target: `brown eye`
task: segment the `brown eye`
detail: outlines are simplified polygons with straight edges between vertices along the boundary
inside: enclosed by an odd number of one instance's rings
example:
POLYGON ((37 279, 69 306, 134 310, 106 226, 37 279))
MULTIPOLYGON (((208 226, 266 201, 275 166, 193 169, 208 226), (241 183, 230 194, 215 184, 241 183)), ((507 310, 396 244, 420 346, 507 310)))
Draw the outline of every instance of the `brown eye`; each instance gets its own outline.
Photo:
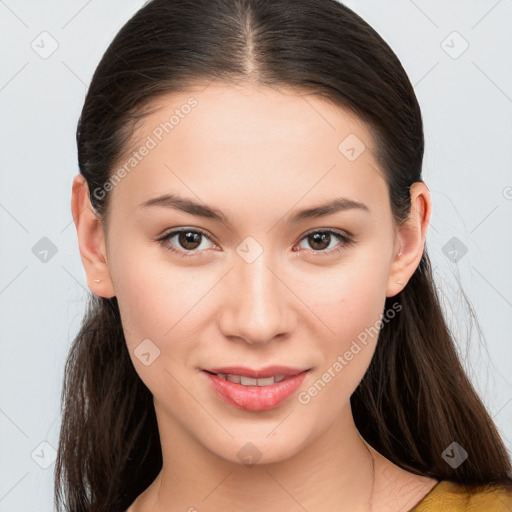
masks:
POLYGON ((331 238, 331 234, 328 232, 318 232, 308 235, 308 241, 311 247, 316 250, 325 250, 329 245, 331 238))
POLYGON ((204 252, 205 247, 200 248, 204 241, 212 242, 209 237, 201 230, 183 229, 173 230, 158 240, 159 242, 164 248, 181 256, 195 256, 204 252))
POLYGON ((180 246, 186 249, 192 250, 197 248, 200 244, 200 242, 202 235, 199 233, 191 231, 181 231, 178 235, 178 242, 180 246))
POLYGON ((307 241, 307 245, 312 249, 309 252, 320 255, 328 255, 334 252, 340 251, 349 245, 355 242, 355 236, 342 232, 327 229, 325 230, 319 230, 313 231, 305 235, 302 240, 307 241))

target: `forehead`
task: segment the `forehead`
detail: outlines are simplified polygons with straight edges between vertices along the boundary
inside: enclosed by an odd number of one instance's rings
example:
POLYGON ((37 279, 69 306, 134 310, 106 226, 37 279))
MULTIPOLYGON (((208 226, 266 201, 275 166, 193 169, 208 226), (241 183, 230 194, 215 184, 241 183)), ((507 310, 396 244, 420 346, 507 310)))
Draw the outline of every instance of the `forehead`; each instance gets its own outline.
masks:
POLYGON ((263 192, 266 196, 279 197, 290 206, 305 197, 323 197, 335 188, 356 200, 382 193, 384 183, 374 157, 374 141, 368 126, 353 113, 316 94, 290 87, 236 86, 217 82, 206 86, 197 87, 159 97, 149 107, 151 113, 145 116, 134 131, 129 150, 124 153, 115 167, 128 169, 126 176, 113 192, 113 199, 121 194, 128 200, 141 201, 160 193, 185 191, 200 198, 204 196, 219 204, 234 194, 247 201, 260 199, 263 192))
POLYGON ((367 125, 354 113, 348 109, 336 104, 332 100, 313 92, 288 86, 236 85, 218 82, 203 86, 197 86, 190 89, 161 96, 151 102, 149 108, 152 113, 145 117, 136 134, 143 135, 156 130, 156 136, 172 134, 175 139, 192 123, 196 137, 202 136, 204 144, 209 139, 216 144, 222 143, 228 146, 255 146, 259 144, 273 142, 277 144, 284 142, 291 144, 295 140, 299 143, 306 139, 316 142, 327 137, 326 143, 336 142, 343 134, 357 134, 369 149, 373 146, 372 136, 367 125), (159 134, 158 126, 171 120, 168 130, 164 130, 164 134, 159 134), (205 138, 205 131, 210 136, 205 138), (192 121, 185 122, 190 117, 192 121))

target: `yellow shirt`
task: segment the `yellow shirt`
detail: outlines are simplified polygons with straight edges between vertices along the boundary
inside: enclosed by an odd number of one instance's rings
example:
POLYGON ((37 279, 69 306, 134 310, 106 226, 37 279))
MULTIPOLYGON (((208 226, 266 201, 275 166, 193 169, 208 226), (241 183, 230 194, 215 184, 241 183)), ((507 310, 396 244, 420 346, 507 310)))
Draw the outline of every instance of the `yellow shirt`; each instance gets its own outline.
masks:
POLYGON ((460 484, 446 480, 442 480, 435 485, 431 490, 410 512, 512 512, 512 489, 507 489, 503 486, 479 486, 469 490, 460 484))

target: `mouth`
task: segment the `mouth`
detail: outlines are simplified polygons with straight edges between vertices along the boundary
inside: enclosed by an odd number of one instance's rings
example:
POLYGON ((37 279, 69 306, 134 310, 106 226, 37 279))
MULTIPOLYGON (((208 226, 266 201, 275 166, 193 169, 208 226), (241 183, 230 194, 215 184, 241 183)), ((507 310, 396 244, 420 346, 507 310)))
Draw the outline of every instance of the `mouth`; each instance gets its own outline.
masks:
POLYGON ((240 384, 246 386, 261 386, 259 387, 268 386, 282 381, 287 377, 283 375, 279 375, 262 378, 257 379, 242 375, 217 373, 207 372, 209 373, 223 379, 233 383, 240 384))
POLYGON ((300 386, 311 369, 294 368, 279 366, 273 366, 260 370, 238 367, 227 367, 204 370, 200 372, 206 376, 210 385, 222 401, 233 407, 255 412, 273 409, 287 400, 300 386))
POLYGON ((205 368, 204 370, 210 373, 223 376, 226 375, 230 375, 240 377, 245 377, 255 379, 261 379, 273 377, 287 377, 296 375, 310 369, 305 367, 300 368, 277 365, 273 365, 258 370, 239 366, 233 366, 210 368, 205 368))

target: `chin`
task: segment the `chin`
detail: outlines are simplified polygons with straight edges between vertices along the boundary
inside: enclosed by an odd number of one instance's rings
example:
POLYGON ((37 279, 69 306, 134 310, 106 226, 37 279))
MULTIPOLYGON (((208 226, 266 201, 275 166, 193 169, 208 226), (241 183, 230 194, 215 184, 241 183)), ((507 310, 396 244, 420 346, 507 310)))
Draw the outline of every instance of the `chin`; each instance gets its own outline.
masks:
MULTIPOLYGON (((286 433, 283 432, 283 436, 278 436, 273 433, 268 435, 269 430, 265 428, 259 436, 255 435, 249 436, 241 436, 233 438, 219 446, 220 445, 206 447, 220 457, 232 463, 238 464, 249 467, 259 466, 283 462, 295 456, 302 448, 303 443, 297 442, 286 433)), ((210 437, 209 442, 213 441, 210 437)))

